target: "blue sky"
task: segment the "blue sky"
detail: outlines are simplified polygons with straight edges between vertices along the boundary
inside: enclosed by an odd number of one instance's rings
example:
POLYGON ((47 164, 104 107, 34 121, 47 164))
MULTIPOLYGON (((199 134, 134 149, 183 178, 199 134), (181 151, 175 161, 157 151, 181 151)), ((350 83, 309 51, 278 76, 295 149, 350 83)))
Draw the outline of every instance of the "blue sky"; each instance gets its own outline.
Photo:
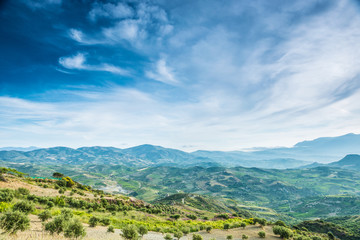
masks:
POLYGON ((333 136, 360 131, 360 1, 341 0, 291 1, 281 0, 225 1, 167 0, 149 1, 133 0, 123 1, 16 0, 0 2, 0 146, 37 146, 41 147, 62 146, 76 147, 93 145, 127 147, 147 143, 191 151, 196 149, 235 150, 253 147, 291 146, 299 141, 325 136, 333 136))

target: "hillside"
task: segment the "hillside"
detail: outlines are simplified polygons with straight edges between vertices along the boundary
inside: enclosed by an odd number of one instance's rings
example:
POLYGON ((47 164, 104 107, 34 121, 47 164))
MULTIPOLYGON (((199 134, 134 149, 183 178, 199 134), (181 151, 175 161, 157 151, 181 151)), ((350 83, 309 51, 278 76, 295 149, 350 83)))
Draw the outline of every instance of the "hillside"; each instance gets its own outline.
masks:
MULTIPOLYGON (((68 177, 59 178, 59 180, 45 179, 33 179, 13 169, 1 168, 0 205, 0 222, 1 228, 5 229, 4 221, 2 217, 19 214, 28 219, 29 223, 23 229, 16 231, 16 235, 9 235, 9 232, 1 235, 7 239, 53 239, 51 232, 52 226, 63 226, 56 235, 56 239, 74 238, 95 239, 118 239, 120 234, 124 234, 126 229, 132 227, 140 232, 140 228, 146 229, 143 239, 163 239, 166 234, 171 235, 181 233, 183 240, 194 234, 199 234, 205 239, 225 239, 230 235, 236 238, 241 238, 245 234, 252 240, 258 239, 258 232, 264 231, 267 239, 279 239, 272 231, 273 223, 262 227, 256 223, 263 220, 257 218, 239 217, 240 213, 225 213, 220 209, 206 209, 205 204, 201 210, 189 205, 163 204, 168 200, 175 200, 181 197, 196 197, 198 202, 208 198, 199 196, 176 196, 170 197, 162 203, 150 204, 136 199, 121 195, 105 194, 101 191, 95 190, 87 186, 74 182, 68 177)), ((320 239, 327 240, 327 235, 287 229, 297 236, 316 236, 320 239)), ((21 223, 7 222, 7 226, 11 224, 23 224, 21 223)))

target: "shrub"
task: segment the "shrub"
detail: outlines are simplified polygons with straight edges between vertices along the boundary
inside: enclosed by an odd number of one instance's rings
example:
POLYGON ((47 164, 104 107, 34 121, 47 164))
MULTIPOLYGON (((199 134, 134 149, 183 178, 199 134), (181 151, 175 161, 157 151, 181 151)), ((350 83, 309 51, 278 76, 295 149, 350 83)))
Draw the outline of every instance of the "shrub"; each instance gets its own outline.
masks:
POLYGON ((242 236, 242 240, 247 240, 249 238, 248 235, 243 234, 242 236))
POLYGON ((286 225, 283 221, 279 220, 275 222, 274 225, 286 227, 286 225))
POLYGON ((172 218, 176 220, 178 220, 181 216, 179 214, 175 214, 177 215, 173 215, 169 217, 172 218))
POLYGON ((245 222, 241 222, 240 224, 240 228, 241 226, 244 230, 246 226, 246 223, 245 222))
POLYGON ((69 177, 65 177, 61 179, 64 180, 66 183, 66 187, 69 187, 70 188, 74 186, 75 184, 75 182, 69 177))
POLYGON ((65 209, 61 210, 61 217, 62 215, 65 220, 70 220, 73 216, 73 212, 69 209, 65 209))
POLYGON ((192 240, 203 240, 203 237, 201 235, 197 234, 193 234, 192 240))
POLYGON ((223 214, 219 214, 215 216, 216 218, 229 219, 229 218, 228 214, 224 214, 226 213, 223 214))
POLYGON ((190 229, 187 227, 185 227, 180 230, 182 231, 184 235, 186 235, 190 233, 190 229))
POLYGON ((149 232, 148 231, 148 230, 146 226, 142 225, 141 224, 138 228, 138 232, 141 236, 141 237, 149 232))
POLYGON ((136 227, 132 225, 129 225, 127 226, 122 229, 122 233, 120 235, 124 238, 130 240, 137 240, 139 237, 136 227))
POLYGON ((183 235, 184 234, 180 231, 176 231, 174 234, 175 235, 173 236, 179 240, 183 235))
POLYGON ((44 210, 46 211, 41 212, 38 216, 41 221, 43 222, 51 218, 52 218, 51 212, 48 210, 44 210))
POLYGON ((64 188, 60 188, 58 192, 61 194, 64 194, 65 193, 65 189, 64 188))
POLYGON ((25 230, 30 228, 30 221, 28 217, 28 216, 21 212, 17 211, 13 212, 8 212, 3 215, 0 219, 0 227, 10 234, 16 234, 19 230, 21 231, 25 231, 25 230))
POLYGON ((170 234, 166 234, 164 238, 166 240, 172 240, 173 239, 171 235, 170 234))
POLYGON ((197 216, 192 214, 188 215, 185 216, 189 218, 189 219, 196 220, 197 218, 197 216))
POLYGON ((227 230, 230 229, 230 224, 229 223, 225 223, 223 226, 223 229, 227 230))
POLYGON ((232 240, 233 238, 233 236, 231 235, 227 235, 226 239, 228 240, 232 240))
POLYGON ((328 237, 330 240, 334 240, 335 238, 334 234, 332 232, 328 232, 328 237))
POLYGON ((28 189, 20 187, 20 188, 17 189, 17 192, 22 195, 29 195, 30 193, 30 191, 28 189))
POLYGON ((12 190, 8 189, 1 189, 0 192, 0 202, 11 202, 13 200, 14 196, 14 194, 12 190))
POLYGON ((260 231, 259 233, 258 231, 258 236, 261 238, 265 238, 266 237, 266 233, 264 231, 260 231))
POLYGON ((114 227, 110 225, 107 230, 107 232, 115 233, 113 232, 115 232, 114 227))
POLYGON ((211 232, 212 228, 213 227, 209 226, 207 228, 206 226, 206 230, 209 234, 211 232))
POLYGON ((100 220, 103 225, 106 226, 110 225, 111 222, 109 218, 104 218, 100 220))
POLYGON ((263 218, 254 218, 254 224, 259 223, 261 227, 265 226, 267 222, 267 220, 263 218))
POLYGON ((35 208, 33 204, 29 202, 25 201, 19 201, 21 202, 17 202, 13 207, 14 212, 15 211, 19 211, 25 213, 25 214, 29 214, 31 212, 35 210, 35 208))
POLYGON ((45 224, 45 230, 50 232, 51 236, 52 235, 55 233, 59 234, 65 230, 66 225, 66 221, 64 217, 63 216, 59 216, 57 217, 56 217, 51 221, 45 224))
POLYGON ((89 220, 89 226, 92 227, 96 227, 99 221, 99 218, 98 218, 94 216, 92 216, 89 220))
POLYGON ((279 236, 284 239, 288 239, 292 237, 293 235, 293 231, 291 229, 281 226, 274 226, 273 229, 273 233, 277 235, 281 235, 279 236))
POLYGON ((64 236, 68 238, 75 238, 75 239, 80 237, 84 237, 86 234, 85 229, 82 224, 78 219, 74 219, 69 223, 67 224, 64 232, 64 236))

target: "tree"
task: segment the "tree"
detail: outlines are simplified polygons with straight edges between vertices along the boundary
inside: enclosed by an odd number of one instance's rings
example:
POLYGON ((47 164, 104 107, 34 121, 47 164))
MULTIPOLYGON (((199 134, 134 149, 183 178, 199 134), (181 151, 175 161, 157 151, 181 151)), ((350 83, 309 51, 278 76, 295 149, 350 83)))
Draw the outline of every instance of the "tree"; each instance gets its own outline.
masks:
POLYGON ((28 189, 20 187, 20 188, 17 189, 18 193, 20 193, 22 195, 29 195, 30 193, 30 191, 28 189))
POLYGON ((242 236, 242 240, 247 240, 249 238, 248 235, 243 234, 242 236))
POLYGON ((201 235, 197 234, 193 234, 192 240, 203 240, 203 237, 201 235))
POLYGON ((286 227, 286 225, 283 221, 279 220, 275 222, 274 225, 286 227))
POLYGON ((227 235, 226 239, 228 240, 232 240, 233 238, 233 236, 231 235, 227 235))
POLYGON ((0 227, 10 234, 16 234, 20 229, 20 231, 24 231, 30 228, 30 220, 27 215, 26 215, 22 212, 16 211, 14 212, 8 212, 3 215, 0 219, 0 227))
POLYGON ((174 234, 175 235, 173 236, 179 240, 183 235, 184 234, 180 231, 176 231, 174 234))
POLYGON ((141 236, 142 238, 143 236, 144 235, 148 233, 148 230, 146 226, 142 225, 141 224, 138 228, 138 232, 141 236))
POLYGON ((335 238, 334 234, 332 232, 328 232, 328 237, 330 240, 334 240, 335 238))
POLYGON ((206 230, 209 234, 211 232, 212 228, 213 227, 209 226, 207 228, 206 226, 206 230))
POLYGON ((134 225, 129 225, 127 226, 122 229, 122 233, 120 234, 124 239, 131 240, 137 240, 139 237, 137 230, 134 225))
POLYGON ((38 216, 41 221, 44 222, 51 218, 52 218, 51 212, 48 210, 44 210, 46 211, 41 212, 38 216))
POLYGON ((73 219, 70 223, 67 224, 64 232, 64 236, 68 238, 74 238, 76 239, 80 237, 84 237, 86 234, 85 228, 83 226, 81 222, 77 219, 73 219))
POLYGON ((29 202, 23 201, 19 201, 21 202, 17 202, 13 207, 14 212, 15 211, 19 211, 25 213, 25 214, 29 214, 31 212, 35 210, 35 208, 33 204, 29 202))
POLYGON ((263 231, 259 231, 261 232, 258 232, 259 237, 261 238, 265 238, 266 237, 266 233, 263 231))

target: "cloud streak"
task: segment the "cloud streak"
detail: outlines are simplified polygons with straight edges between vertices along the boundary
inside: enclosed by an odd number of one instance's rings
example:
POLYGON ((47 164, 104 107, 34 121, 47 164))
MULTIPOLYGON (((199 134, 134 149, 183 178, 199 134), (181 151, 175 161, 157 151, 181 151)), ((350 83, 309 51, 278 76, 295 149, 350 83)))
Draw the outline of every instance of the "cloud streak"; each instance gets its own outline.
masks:
POLYGON ((97 71, 110 72, 110 73, 122 75, 129 75, 128 71, 116 66, 109 64, 105 63, 98 65, 92 65, 86 64, 86 59, 85 54, 81 53, 76 53, 78 54, 68 57, 63 57, 59 58, 59 64, 63 66, 64 68, 74 70, 78 70, 97 71))

